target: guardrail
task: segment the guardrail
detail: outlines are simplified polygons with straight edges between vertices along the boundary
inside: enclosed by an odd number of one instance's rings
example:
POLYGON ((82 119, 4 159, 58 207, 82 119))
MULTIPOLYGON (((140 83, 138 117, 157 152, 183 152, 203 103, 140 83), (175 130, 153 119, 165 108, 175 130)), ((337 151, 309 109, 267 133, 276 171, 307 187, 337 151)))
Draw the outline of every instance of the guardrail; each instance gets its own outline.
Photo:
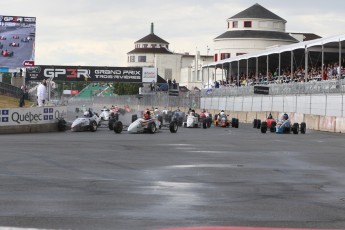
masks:
POLYGON ((5 95, 10 96, 17 97, 19 98, 23 93, 23 91, 19 88, 17 87, 6 83, 0 82, 0 93, 1 95, 5 95))

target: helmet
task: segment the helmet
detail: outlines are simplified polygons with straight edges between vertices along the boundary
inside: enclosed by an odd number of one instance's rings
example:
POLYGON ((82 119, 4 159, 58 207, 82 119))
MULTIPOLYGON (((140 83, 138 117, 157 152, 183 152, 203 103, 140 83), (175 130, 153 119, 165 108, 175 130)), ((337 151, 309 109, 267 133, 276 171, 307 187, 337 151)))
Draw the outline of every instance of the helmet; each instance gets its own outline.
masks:
POLYGON ((85 117, 88 117, 89 116, 89 112, 87 111, 85 111, 84 114, 85 117))
POLYGON ((224 116, 224 111, 223 111, 219 113, 221 114, 219 115, 224 116))
POLYGON ((284 120, 288 120, 289 118, 288 114, 284 113, 283 118, 284 120))
POLYGON ((272 119, 272 114, 270 113, 267 118, 270 119, 272 119))

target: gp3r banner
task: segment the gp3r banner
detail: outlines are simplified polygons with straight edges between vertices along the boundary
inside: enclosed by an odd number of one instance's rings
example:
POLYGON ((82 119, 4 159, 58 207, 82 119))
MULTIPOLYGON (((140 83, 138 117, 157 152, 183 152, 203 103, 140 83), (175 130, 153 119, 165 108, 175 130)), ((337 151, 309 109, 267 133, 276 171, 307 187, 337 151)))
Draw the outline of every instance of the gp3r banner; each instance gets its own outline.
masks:
POLYGON ((63 107, 45 107, 23 108, 0 108, 0 126, 14 126, 21 125, 40 124, 57 123, 57 119, 61 117, 65 117, 67 108, 62 106, 63 107))
POLYGON ((41 65, 37 66, 31 67, 26 68, 26 81, 35 80, 41 80, 51 78, 55 81, 85 81, 108 82, 131 83, 141 83, 149 79, 157 79, 157 72, 155 68, 129 67, 106 67, 84 66, 56 66, 41 65))

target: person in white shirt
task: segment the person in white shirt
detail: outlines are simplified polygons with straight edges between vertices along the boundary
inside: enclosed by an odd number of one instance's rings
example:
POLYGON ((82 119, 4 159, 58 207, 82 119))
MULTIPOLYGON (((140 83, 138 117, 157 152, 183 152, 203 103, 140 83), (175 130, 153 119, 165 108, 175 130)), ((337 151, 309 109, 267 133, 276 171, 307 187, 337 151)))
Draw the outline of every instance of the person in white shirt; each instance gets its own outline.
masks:
POLYGON ((44 105, 46 98, 47 93, 46 86, 47 85, 46 80, 43 80, 42 83, 41 82, 37 88, 37 98, 38 106, 41 107, 44 105))

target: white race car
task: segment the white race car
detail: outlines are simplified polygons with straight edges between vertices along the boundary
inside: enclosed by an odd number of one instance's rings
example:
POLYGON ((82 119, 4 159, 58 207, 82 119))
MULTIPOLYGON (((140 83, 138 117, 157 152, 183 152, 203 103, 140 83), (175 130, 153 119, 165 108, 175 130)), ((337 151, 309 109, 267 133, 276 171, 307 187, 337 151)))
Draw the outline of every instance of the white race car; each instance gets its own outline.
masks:
MULTIPOLYGON (((172 121, 168 124, 163 124, 160 120, 162 119, 158 119, 155 117, 149 118, 151 119, 138 118, 131 123, 127 128, 128 133, 151 133, 151 134, 155 133, 164 128, 169 128, 170 132, 172 133, 176 133, 178 129, 177 121, 175 120, 172 121)), ((124 127, 121 121, 115 121, 114 126, 113 124, 113 129, 115 133, 121 133, 124 127)))
POLYGON ((111 113, 110 109, 106 108, 102 108, 104 109, 101 109, 101 112, 99 116, 101 119, 101 120, 108 121, 110 117, 110 113, 111 113))
POLYGON ((73 121, 72 125, 71 126, 71 130, 75 132, 88 131, 95 132, 100 124, 101 120, 97 113, 94 113, 90 111, 85 111, 83 117, 80 117, 73 121))

